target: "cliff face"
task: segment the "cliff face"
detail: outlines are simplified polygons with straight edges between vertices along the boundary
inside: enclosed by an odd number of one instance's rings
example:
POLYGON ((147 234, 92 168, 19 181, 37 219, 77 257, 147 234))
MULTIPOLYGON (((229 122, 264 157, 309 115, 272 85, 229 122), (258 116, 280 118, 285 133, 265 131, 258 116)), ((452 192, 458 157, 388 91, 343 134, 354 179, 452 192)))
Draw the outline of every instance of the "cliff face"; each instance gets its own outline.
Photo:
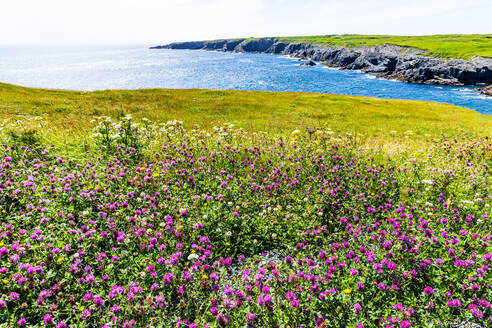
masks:
POLYGON ((237 40, 203 41, 175 43, 155 47, 151 49, 197 49, 221 51, 267 53, 288 55, 299 58, 320 61, 329 66, 347 69, 355 69, 378 74, 378 76, 410 82, 449 85, 465 85, 492 84, 492 59, 480 58, 469 60, 456 59, 448 60, 425 56, 417 49, 388 45, 355 48, 351 49, 347 48, 331 47, 301 43, 289 43, 281 42, 274 38, 262 38, 264 39, 249 40, 241 39, 237 40))

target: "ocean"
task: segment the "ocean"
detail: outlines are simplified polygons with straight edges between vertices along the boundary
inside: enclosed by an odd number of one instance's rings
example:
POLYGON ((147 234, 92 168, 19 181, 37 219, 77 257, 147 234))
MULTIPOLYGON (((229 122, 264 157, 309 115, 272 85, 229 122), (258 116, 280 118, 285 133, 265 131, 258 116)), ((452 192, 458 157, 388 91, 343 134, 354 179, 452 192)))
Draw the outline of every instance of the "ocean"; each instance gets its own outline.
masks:
POLYGON ((184 89, 189 88, 279 91, 296 91, 369 96, 374 97, 441 102, 469 108, 485 114, 492 114, 492 99, 479 94, 473 87, 457 87, 413 84, 377 78, 373 75, 355 71, 333 69, 322 65, 312 66, 301 66, 297 59, 279 55, 240 53, 230 53, 195 50, 148 49, 147 45, 134 46, 42 47, 0 46, 0 82, 30 87, 63 89, 87 91, 110 89, 170 88, 184 89))

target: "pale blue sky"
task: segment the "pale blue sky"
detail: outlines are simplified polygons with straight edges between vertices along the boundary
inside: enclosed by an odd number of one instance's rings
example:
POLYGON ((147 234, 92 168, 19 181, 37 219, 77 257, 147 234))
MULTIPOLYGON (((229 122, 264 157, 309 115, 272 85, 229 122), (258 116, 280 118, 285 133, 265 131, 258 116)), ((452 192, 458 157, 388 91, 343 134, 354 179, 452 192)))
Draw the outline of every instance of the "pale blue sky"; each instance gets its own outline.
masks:
POLYGON ((309 35, 354 33, 363 34, 390 34, 413 35, 453 33, 492 33, 492 0, 347 0, 343 1, 325 0, 1 0, 0 13, 0 44, 159 44, 172 41, 209 39, 235 37, 309 35))

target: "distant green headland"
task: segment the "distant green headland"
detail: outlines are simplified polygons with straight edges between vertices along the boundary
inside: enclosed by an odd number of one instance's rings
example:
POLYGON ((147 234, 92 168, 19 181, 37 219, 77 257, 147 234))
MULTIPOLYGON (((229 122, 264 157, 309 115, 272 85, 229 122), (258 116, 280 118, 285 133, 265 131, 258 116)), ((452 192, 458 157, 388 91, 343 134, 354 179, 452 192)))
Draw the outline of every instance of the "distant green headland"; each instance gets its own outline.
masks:
POLYGON ((426 55, 433 56, 440 58, 454 58, 469 59, 475 56, 486 57, 492 58, 492 34, 475 34, 471 35, 459 34, 440 35, 418 36, 367 35, 345 34, 343 35, 298 36, 296 37, 278 37, 279 41, 300 43, 321 44, 331 46, 338 46, 350 48, 388 44, 404 47, 413 47, 424 51, 426 55))
MULTIPOLYGON (((416 36, 378 35, 344 34, 332 34, 330 35, 304 36, 274 37, 277 40, 288 43, 301 43, 314 44, 338 47, 355 48, 359 47, 390 44, 396 46, 416 48, 423 51, 426 55, 441 58, 446 58, 469 59, 475 56, 492 58, 492 34, 447 34, 416 36)), ((259 40, 264 38, 257 37, 244 39, 238 38, 228 40, 259 40)), ((207 42, 215 42, 226 41, 226 39, 217 39, 213 40, 207 40, 207 42)))

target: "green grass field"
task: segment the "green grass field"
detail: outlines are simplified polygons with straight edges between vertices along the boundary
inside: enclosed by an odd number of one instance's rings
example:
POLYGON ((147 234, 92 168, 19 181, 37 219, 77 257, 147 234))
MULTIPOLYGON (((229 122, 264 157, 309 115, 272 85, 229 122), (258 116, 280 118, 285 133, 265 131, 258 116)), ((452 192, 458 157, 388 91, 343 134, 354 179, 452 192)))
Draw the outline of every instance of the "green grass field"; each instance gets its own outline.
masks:
POLYGON ((461 132, 471 135, 478 134, 489 134, 492 130, 492 117, 477 113, 472 110, 439 103, 380 99, 365 97, 310 93, 202 90, 194 89, 182 90, 164 89, 114 90, 86 92, 39 89, 20 87, 7 84, 0 84, 0 119, 21 119, 36 117, 49 121, 53 128, 62 128, 71 133, 82 133, 92 127, 90 121, 99 116, 108 116, 119 118, 129 114, 137 118, 147 118, 155 121, 182 120, 188 128, 198 123, 202 128, 208 128, 225 123, 233 123, 250 131, 257 130, 282 134, 284 130, 301 129, 308 127, 329 127, 339 133, 357 133, 370 137, 397 139, 409 134, 416 138, 429 138, 452 137, 461 132))
POLYGON ((134 90, 114 90, 87 92, 27 88, 0 83, 0 127, 3 131, 35 129, 45 135, 47 139, 72 149, 76 153, 96 124, 94 120, 104 115, 117 119, 130 115, 138 120, 146 118, 154 122, 165 122, 171 120, 182 120, 186 129, 197 125, 202 129, 210 130, 225 123, 231 123, 250 132, 262 131, 279 136, 289 135, 296 129, 305 133, 307 128, 330 128, 335 135, 355 134, 360 141, 375 147, 390 149, 395 154, 405 149, 425 149, 445 138, 462 137, 472 139, 492 135, 492 117, 480 114, 472 110, 439 103, 380 99, 375 98, 312 93, 239 91, 150 89, 134 90))
POLYGON ((354 47, 389 44, 407 47, 413 47, 423 50, 425 54, 441 58, 459 58, 468 59, 474 56, 488 57, 492 57, 492 34, 456 35, 407 36, 375 35, 348 35, 297 36, 299 37, 278 37, 279 40, 287 42, 294 42, 318 44, 353 48, 354 47))

